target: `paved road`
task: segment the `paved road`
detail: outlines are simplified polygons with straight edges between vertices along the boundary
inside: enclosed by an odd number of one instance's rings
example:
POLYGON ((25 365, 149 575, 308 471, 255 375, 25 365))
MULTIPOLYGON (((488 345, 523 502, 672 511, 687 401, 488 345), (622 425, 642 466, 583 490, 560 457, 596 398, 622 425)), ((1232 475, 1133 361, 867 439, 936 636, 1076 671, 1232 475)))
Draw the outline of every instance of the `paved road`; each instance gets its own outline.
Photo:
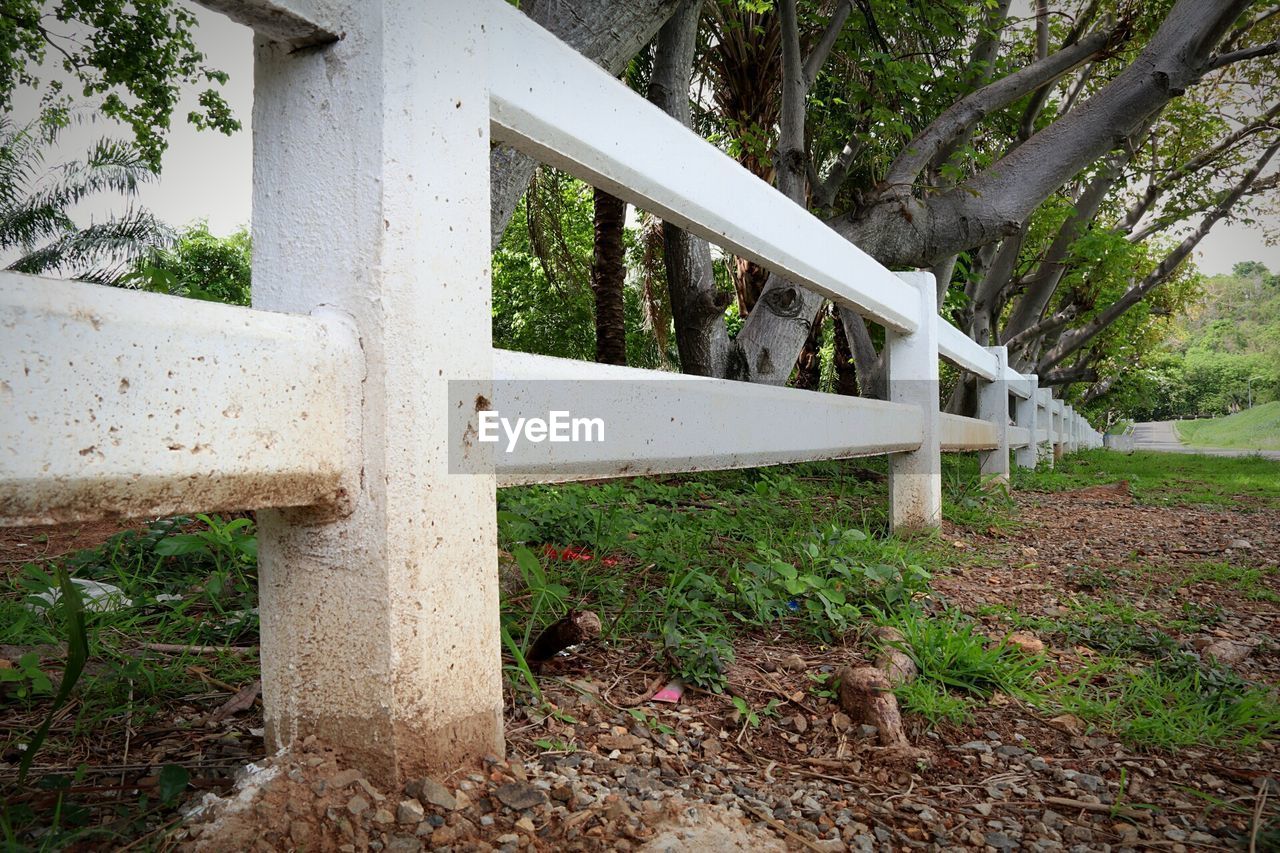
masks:
POLYGON ((1180 442, 1174 430, 1173 421, 1138 423, 1134 425, 1134 445, 1137 450, 1203 454, 1222 456, 1244 456, 1259 454, 1267 458, 1280 460, 1280 451, 1257 451, 1230 449, 1188 447, 1180 442))

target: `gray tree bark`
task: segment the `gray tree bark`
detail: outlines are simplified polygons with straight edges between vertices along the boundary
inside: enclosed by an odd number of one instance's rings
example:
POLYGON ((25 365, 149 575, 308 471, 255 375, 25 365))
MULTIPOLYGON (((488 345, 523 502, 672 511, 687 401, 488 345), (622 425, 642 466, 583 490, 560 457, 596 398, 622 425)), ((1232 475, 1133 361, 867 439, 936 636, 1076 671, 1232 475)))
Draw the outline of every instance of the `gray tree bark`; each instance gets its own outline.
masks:
MULTIPOLYGON (((663 222, 663 233, 665 270, 682 372, 708 376, 718 374, 725 360, 729 345, 723 314, 731 299, 731 294, 717 290, 709 244, 672 224, 663 222)), ((692 124, 689 93, 699 20, 702 6, 701 0, 680 0, 674 13, 659 31, 648 93, 649 100, 685 126, 692 124)))

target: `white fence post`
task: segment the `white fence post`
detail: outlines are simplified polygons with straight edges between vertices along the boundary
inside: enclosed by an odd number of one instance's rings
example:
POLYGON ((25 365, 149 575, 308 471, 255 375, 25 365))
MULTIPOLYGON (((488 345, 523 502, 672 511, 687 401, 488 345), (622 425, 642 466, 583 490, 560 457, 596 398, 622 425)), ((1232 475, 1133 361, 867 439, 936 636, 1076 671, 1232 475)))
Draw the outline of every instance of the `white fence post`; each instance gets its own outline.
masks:
POLYGON ((261 513, 261 643, 268 752, 313 735, 348 752, 348 760, 375 778, 395 785, 416 774, 446 772, 502 748, 502 691, 496 565, 495 481, 493 475, 449 472, 449 407, 477 402, 449 399, 450 379, 489 381, 492 374, 489 255, 489 105, 480 6, 437 0, 369 0, 359 3, 311 0, 312 11, 340 7, 344 38, 328 47, 298 50, 257 37, 254 105, 253 292, 255 307, 304 313, 322 305, 350 315, 359 331, 367 366, 355 419, 363 459, 351 515, 334 521, 276 511, 261 513))
POLYGON ((984 481, 1005 483, 1009 481, 1010 469, 1008 384, 1004 375, 1007 368, 1007 348, 1003 346, 992 346, 985 349, 996 357, 997 365, 997 379, 990 382, 978 381, 978 418, 994 425, 997 445, 993 450, 980 452, 980 473, 984 481))
POLYGON ((1053 448, 1053 426, 1052 393, 1050 388, 1040 388, 1037 393, 1037 417, 1038 429, 1043 430, 1045 434, 1045 440, 1037 443, 1037 464, 1044 459, 1052 469, 1054 463, 1053 448))
POLYGON ((897 531, 937 528, 941 523, 941 450, 938 335, 939 318, 936 308, 936 289, 934 276, 927 272, 906 272, 897 275, 918 292, 920 324, 914 333, 904 334, 887 329, 885 353, 887 361, 889 398, 892 402, 914 405, 920 407, 922 422, 922 444, 918 450, 890 456, 890 517, 892 528, 897 531))
POLYGON ((1035 468, 1038 460, 1039 444, 1037 439, 1039 399, 1038 375, 1028 375, 1029 395, 1024 399, 1019 397, 1015 405, 1015 421, 1019 427, 1027 428, 1029 434, 1028 443, 1015 451, 1015 461, 1020 468, 1035 468))

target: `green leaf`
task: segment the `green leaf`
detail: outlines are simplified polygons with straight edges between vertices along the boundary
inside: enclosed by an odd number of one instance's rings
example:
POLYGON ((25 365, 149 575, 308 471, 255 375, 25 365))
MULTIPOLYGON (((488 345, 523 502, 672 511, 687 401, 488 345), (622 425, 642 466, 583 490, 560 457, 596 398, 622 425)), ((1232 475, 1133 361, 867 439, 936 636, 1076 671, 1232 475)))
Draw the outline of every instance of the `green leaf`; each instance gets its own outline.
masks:
POLYGON ((168 764, 163 767, 158 775, 157 790, 161 801, 168 805, 172 805, 181 794, 185 791, 189 784, 190 776, 187 769, 179 765, 168 764))

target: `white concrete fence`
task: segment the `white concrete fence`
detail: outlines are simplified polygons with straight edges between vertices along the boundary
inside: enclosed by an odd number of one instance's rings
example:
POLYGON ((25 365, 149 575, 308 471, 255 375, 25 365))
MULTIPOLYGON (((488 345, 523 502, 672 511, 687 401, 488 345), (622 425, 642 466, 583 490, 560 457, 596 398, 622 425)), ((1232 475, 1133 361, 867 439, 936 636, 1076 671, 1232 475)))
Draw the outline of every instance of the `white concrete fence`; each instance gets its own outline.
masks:
POLYGON ((1003 347, 981 348, 937 316, 932 276, 888 270, 500 0, 202 0, 255 29, 253 310, 13 274, 0 276, 0 524, 9 526, 242 509, 258 510, 263 688, 269 750, 313 734, 345 747, 358 767, 389 781, 446 769, 503 748, 494 489, 505 484, 891 454, 891 520, 897 529, 937 526, 941 513, 940 452, 979 451, 984 475, 1007 479, 1012 451, 1019 466, 1101 443, 1101 436, 1035 380, 1008 369, 1003 347), (647 383, 644 400, 619 398, 615 380, 672 376, 507 352, 492 348, 489 255, 490 141, 504 141, 789 278, 887 328, 889 402, 714 380, 647 383), (446 429, 451 409, 545 412, 534 381, 510 399, 452 399, 450 382, 541 379, 581 381, 583 399, 640 425, 624 443, 555 445, 552 457, 498 459, 487 473, 459 474, 449 468, 450 442, 471 443, 446 429), (980 419, 939 413, 939 356, 979 377, 980 419))

